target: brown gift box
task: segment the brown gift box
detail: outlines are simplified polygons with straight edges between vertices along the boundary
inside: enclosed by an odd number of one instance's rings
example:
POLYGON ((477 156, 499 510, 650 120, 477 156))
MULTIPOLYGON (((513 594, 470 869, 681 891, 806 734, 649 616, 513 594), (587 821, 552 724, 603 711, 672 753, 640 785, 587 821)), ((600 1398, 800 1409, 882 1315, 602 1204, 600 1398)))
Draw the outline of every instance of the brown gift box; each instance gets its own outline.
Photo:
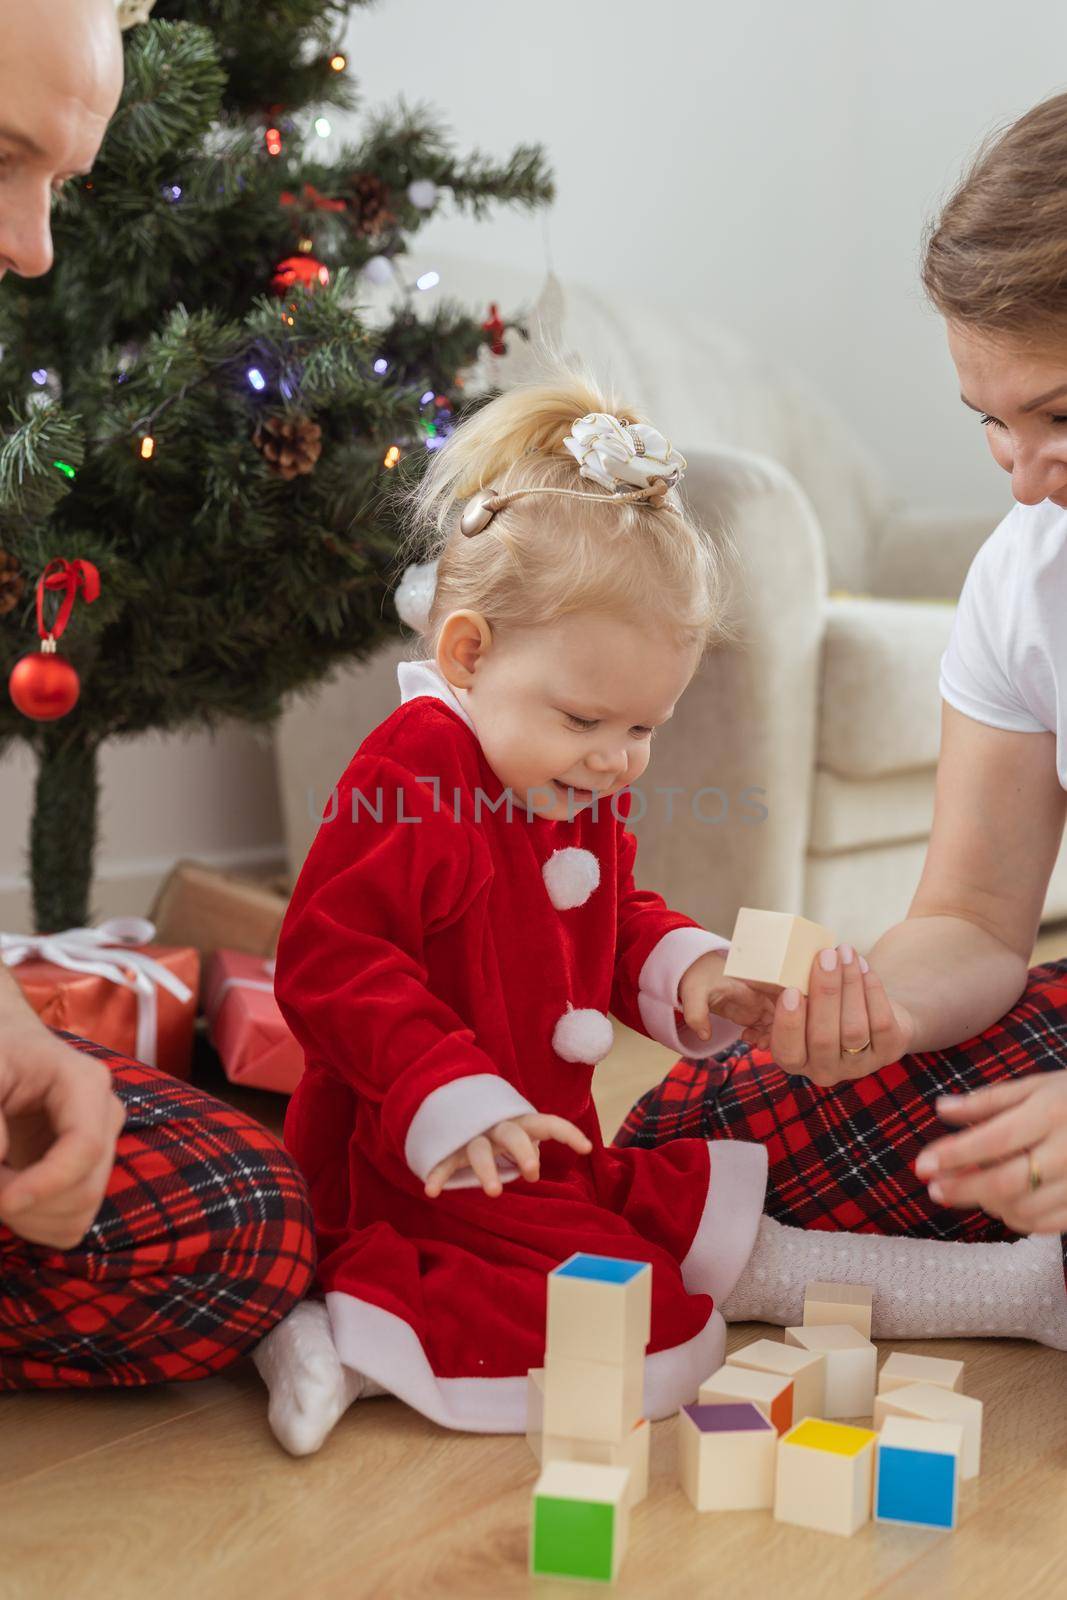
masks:
POLYGON ((158 940, 166 944, 195 946, 204 957, 223 947, 267 958, 273 954, 289 897, 256 880, 230 874, 190 861, 178 862, 159 890, 148 917, 156 926, 158 940))

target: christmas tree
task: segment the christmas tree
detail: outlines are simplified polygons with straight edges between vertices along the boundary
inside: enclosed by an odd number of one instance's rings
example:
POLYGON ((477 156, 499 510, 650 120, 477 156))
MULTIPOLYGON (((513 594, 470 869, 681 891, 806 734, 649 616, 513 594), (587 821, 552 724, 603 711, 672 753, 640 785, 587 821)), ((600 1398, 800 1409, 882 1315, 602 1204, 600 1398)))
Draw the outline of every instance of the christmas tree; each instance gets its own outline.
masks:
MULTIPOLYGON (((402 105, 361 125, 362 138, 326 159, 327 112, 356 101, 341 40, 357 0, 158 0, 151 19, 125 32, 126 90, 91 177, 70 184, 54 212, 55 266, 42 280, 5 279, 0 294, 0 641, 5 679, 19 660, 20 702, 39 717, 60 668, 76 705, 56 720, 35 720, 3 697, 0 742, 28 740, 38 760, 29 856, 37 932, 88 921, 97 815, 97 754, 104 740, 242 719, 269 723, 286 695, 312 685, 343 660, 366 657, 398 625, 390 597, 397 535, 390 484, 445 438, 462 403, 462 370, 500 327, 445 301, 426 316, 415 287, 398 294, 392 319, 372 325, 359 306, 366 280, 402 279, 406 240, 445 202, 481 215, 494 201, 537 207, 552 196, 541 149, 521 146, 504 162, 456 154, 434 114, 402 105), (37 585, 44 576, 42 637, 51 629, 66 583, 82 578, 72 613, 50 662, 37 638, 37 585)), ((123 0, 129 11, 148 13, 152 0, 123 0)))

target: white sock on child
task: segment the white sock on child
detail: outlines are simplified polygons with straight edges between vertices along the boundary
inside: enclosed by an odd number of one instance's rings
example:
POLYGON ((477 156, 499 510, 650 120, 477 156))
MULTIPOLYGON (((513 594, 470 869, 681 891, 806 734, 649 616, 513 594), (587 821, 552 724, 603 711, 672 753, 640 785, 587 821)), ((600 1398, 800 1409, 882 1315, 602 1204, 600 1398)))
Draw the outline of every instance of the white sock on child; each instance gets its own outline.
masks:
POLYGON ((1015 1242, 974 1243, 894 1237, 865 1233, 815 1231, 783 1225, 764 1214, 752 1254, 735 1287, 720 1309, 727 1321, 757 1320, 785 1326, 802 1324, 805 1285, 812 1281, 864 1284, 873 1288, 873 1336, 891 1338, 990 1336, 1028 1338, 1059 1349, 1067 1349, 1067 1308, 1061 1238, 1057 1235, 1031 1235, 1015 1242))
POLYGON ((269 1391, 268 1419, 273 1433, 286 1450, 296 1456, 316 1453, 353 1400, 387 1393, 376 1383, 341 1362, 334 1346, 327 1307, 321 1300, 304 1299, 252 1350, 252 1359, 269 1391))

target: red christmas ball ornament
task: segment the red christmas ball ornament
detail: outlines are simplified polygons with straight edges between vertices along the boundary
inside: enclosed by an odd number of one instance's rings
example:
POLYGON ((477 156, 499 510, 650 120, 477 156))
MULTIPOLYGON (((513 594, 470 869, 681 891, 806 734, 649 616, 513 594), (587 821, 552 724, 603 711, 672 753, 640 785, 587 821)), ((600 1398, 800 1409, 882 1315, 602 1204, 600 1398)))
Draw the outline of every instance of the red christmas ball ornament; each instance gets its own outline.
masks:
POLYGON ((328 285, 330 280, 329 268, 309 254, 302 254, 287 258, 278 264, 271 282, 271 288, 275 294, 282 296, 291 291, 294 286, 300 286, 312 290, 328 285))
POLYGON ((9 678, 9 692, 14 705, 22 714, 36 721, 52 721, 67 715, 74 707, 80 695, 80 682, 77 672, 67 659, 56 652, 54 642, 50 651, 47 640, 41 650, 22 657, 13 668, 9 678))
POLYGON ((55 721, 70 712, 79 700, 80 682, 74 666, 56 650, 56 641, 67 626, 77 593, 90 603, 99 596, 99 574, 94 564, 84 560, 68 561, 59 557, 47 565, 37 585, 37 622, 41 645, 39 650, 21 657, 9 675, 9 692, 16 709, 35 721, 55 721), (50 629, 43 619, 45 590, 65 591, 50 629))
POLYGON ((503 337, 506 325, 500 316, 497 303, 490 303, 488 319, 481 325, 483 330, 489 337, 489 347, 492 354, 500 356, 506 354, 507 347, 503 337))

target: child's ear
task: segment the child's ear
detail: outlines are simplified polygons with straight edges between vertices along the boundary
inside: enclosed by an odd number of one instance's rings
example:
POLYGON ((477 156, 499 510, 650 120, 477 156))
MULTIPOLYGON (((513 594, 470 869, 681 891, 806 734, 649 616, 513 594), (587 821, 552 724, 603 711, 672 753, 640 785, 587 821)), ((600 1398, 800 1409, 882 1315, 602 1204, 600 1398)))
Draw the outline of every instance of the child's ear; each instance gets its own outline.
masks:
POLYGON ((459 610, 449 614, 442 624, 436 654, 437 665, 442 674, 453 687, 470 688, 479 658, 485 655, 492 643, 492 633, 489 623, 481 613, 471 610, 459 610))

